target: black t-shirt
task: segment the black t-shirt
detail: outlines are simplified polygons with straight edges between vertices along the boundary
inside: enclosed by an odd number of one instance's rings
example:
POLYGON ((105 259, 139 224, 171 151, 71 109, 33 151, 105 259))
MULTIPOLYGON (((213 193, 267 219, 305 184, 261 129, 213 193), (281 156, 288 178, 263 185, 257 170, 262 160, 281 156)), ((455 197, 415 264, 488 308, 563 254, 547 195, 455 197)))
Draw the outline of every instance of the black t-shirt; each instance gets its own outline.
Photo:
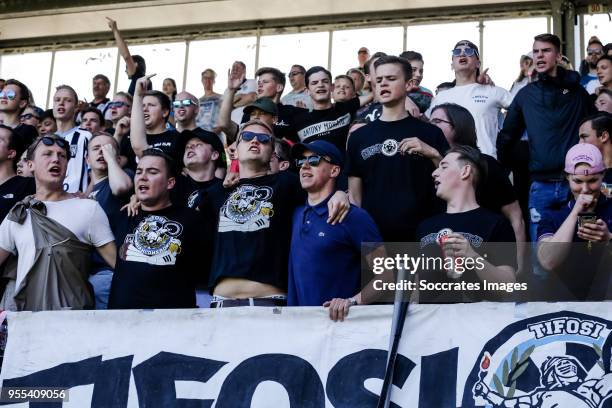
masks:
POLYGON ((378 102, 371 102, 357 111, 356 116, 359 119, 363 119, 369 122, 372 122, 376 120, 381 116, 382 112, 382 104, 378 102))
POLYGON ((612 168, 607 168, 604 174, 604 178, 603 182, 607 184, 612 184, 612 168))
MULTIPOLYGON (((291 105, 287 105, 280 103, 277 104, 278 115, 277 122, 275 122, 273 128, 275 136, 280 139, 284 138, 291 141, 296 142, 300 141, 295 132, 295 130, 292 125, 294 116, 308 111, 307 109, 299 108, 291 105)), ((240 123, 246 123, 251 117, 245 112, 240 123)))
MULTIPOLYGON (((110 188, 109 179, 105 178, 94 185, 92 191, 89 195, 89 198, 97 201, 107 216, 112 231, 115 237, 115 242, 118 248, 122 243, 118 238, 118 228, 123 220, 125 212, 122 215, 121 208, 129 202, 131 192, 121 196, 115 196, 110 188)), ((95 250, 92 255, 92 273, 96 273, 101 270, 110 268, 98 253, 95 250)), ((130 169, 125 172, 133 179, 134 175, 130 169)))
POLYGON ((183 162, 181 152, 179 152, 177 147, 180 135, 180 133, 175 130, 167 130, 162 133, 158 134, 146 134, 147 142, 151 148, 157 148, 161 150, 173 158, 178 166, 182 168, 183 162))
POLYGON ((119 154, 127 158, 127 164, 123 167, 131 170, 134 172, 137 166, 135 153, 133 150, 129 133, 122 138, 120 145, 120 150, 119 154))
POLYGON ((287 290, 288 272, 288 260, 291 237, 292 216, 295 208, 304 203, 305 195, 296 175, 285 171, 276 174, 241 180, 235 187, 228 189, 218 186, 209 190, 200 207, 201 212, 205 218, 217 217, 218 222, 209 286, 212 292, 222 278, 241 278, 272 285, 283 290, 287 290))
POLYGON ((481 206, 497 213, 501 213, 501 208, 517 200, 514 189, 505 170, 494 157, 484 154, 483 155, 488 167, 487 170, 487 175, 477 191, 477 201, 481 206))
POLYGON ((417 137, 443 154, 450 148, 441 130, 434 126, 410 117, 396 121, 388 122, 377 120, 355 131, 351 136, 348 143, 346 172, 350 176, 362 179, 362 207, 374 218, 385 241, 390 242, 402 242, 413 241, 416 227, 424 219, 443 210, 443 202, 436 197, 432 175, 435 168, 430 159, 416 155, 401 155, 398 150, 398 143, 409 137, 417 137))
MULTIPOLYGON (((479 208, 461 213, 443 213, 427 219, 420 224, 417 230, 417 238, 426 257, 445 257, 437 240, 439 232, 445 229, 449 229, 464 236, 476 252, 483 257, 494 266, 508 265, 516 268, 516 248, 512 246, 487 246, 486 243, 510 243, 515 242, 515 236, 511 225, 506 218, 487 209, 480 207, 479 208)), ((461 302, 482 300, 487 293, 483 291, 459 291, 437 292, 428 291, 420 293, 420 300, 445 303, 450 302, 461 302)), ((466 270, 460 278, 454 279, 448 277, 445 270, 424 270, 420 271, 419 279, 431 282, 458 282, 462 281, 477 283, 481 281, 474 270, 466 270)))
MULTIPOLYGON (((145 76, 145 72, 142 71, 137 68, 137 70, 134 74, 130 79, 130 84, 128 89, 128 93, 133 96, 134 95, 136 83, 138 79, 145 76)), ((150 81, 147 88, 147 90, 151 90, 152 88, 152 84, 150 81)))
POLYGON ((297 134, 300 141, 306 143, 320 139, 328 141, 336 145, 341 152, 346 151, 346 141, 350 125, 355 114, 361 105, 357 97, 345 102, 337 102, 330 109, 308 111, 304 110, 296 112, 292 119, 292 134, 297 134))
POLYGON ((171 191, 171 200, 174 205, 185 206, 191 208, 196 208, 197 198, 200 190, 206 190, 224 182, 220 179, 214 178, 208 181, 201 182, 197 181, 186 175, 179 175, 176 179, 175 187, 171 191))
POLYGON ((192 209, 171 206, 164 209, 152 212, 142 211, 135 217, 124 216, 117 239, 123 244, 118 249, 117 262, 113 278, 109 300, 109 309, 156 308, 196 308, 195 294, 196 280, 203 278, 199 276, 204 269, 202 264, 210 261, 201 257, 200 249, 206 238, 201 232, 199 215, 192 209))
POLYGON ((36 193, 36 188, 34 178, 32 177, 13 176, 13 177, 0 184, 0 223, 4 220, 8 213, 16 203, 22 200, 27 196, 32 195, 36 193))

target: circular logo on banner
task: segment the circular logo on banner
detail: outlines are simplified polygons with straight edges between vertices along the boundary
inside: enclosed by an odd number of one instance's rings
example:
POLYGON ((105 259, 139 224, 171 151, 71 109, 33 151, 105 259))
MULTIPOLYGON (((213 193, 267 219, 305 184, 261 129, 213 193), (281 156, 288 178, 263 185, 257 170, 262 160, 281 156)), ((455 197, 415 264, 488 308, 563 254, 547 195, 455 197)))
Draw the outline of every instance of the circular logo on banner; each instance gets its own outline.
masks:
POLYGON ((520 407, 598 408, 609 407, 606 402, 612 395, 612 325, 609 321, 593 316, 566 311, 538 316, 509 325, 485 345, 479 354, 466 382, 461 406, 465 408, 514 406, 520 400, 520 407))
POLYGON ((389 157, 393 156, 397 153, 398 149, 398 142, 394 139, 388 139, 383 142, 381 152, 382 150, 382 154, 389 157))

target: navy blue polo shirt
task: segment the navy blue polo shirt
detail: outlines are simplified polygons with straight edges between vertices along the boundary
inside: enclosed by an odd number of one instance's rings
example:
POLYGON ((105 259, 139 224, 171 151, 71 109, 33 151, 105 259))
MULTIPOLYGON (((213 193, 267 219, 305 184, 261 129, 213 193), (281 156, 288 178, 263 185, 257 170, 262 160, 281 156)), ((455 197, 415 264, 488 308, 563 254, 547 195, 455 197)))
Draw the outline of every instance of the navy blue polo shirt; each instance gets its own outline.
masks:
POLYGON ((288 306, 320 306, 326 301, 336 298, 345 298, 352 297, 360 291, 361 251, 361 242, 382 242, 382 238, 374 221, 366 211, 353 205, 344 221, 335 225, 327 224, 329 198, 314 206, 307 204, 299 207, 294 211, 289 267, 288 306))

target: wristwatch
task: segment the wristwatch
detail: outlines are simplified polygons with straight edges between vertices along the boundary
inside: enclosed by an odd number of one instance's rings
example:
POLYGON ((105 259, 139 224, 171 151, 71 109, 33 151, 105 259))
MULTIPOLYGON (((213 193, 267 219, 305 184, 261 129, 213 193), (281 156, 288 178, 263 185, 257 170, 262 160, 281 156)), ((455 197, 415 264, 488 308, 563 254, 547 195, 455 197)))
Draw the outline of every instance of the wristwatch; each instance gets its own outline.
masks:
POLYGON ((357 300, 353 297, 347 299, 349 303, 349 307, 352 306, 354 306, 358 304, 357 300))

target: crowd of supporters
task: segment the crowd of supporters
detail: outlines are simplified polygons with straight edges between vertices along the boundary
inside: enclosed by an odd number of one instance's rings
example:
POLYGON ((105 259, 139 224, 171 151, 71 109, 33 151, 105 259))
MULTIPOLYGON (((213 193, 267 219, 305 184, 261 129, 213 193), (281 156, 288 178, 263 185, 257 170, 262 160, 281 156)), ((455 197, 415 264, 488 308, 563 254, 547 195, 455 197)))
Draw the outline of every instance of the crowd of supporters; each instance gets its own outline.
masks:
MULTIPOLYGON (((520 74, 509 91, 494 84, 494 74, 482 68, 478 46, 467 40, 458 41, 449 56, 455 78, 439 85, 435 93, 420 85, 426 71, 421 53, 409 50, 394 56, 359 48, 357 66, 345 73, 331 73, 325 68, 287 64, 287 76, 277 67, 259 67, 253 80, 246 77, 247 66, 238 60, 228 69, 227 86, 222 95, 213 89, 220 80, 211 68, 202 70, 203 97, 178 88, 173 78, 164 78, 162 90, 153 90, 144 57, 131 54, 114 21, 108 20, 131 82, 129 88, 109 98, 110 80, 100 73, 92 79, 93 102, 82 102, 70 84, 56 87, 50 110, 39 109, 26 84, 15 78, 0 82, 0 257, 3 286, 2 309, 19 310, 227 307, 238 306, 325 306, 334 320, 343 320, 351 306, 381 302, 366 276, 375 259, 398 255, 382 242, 418 242, 418 255, 484 259, 481 268, 465 271, 453 266, 417 272, 419 279, 441 284, 470 283, 525 284, 526 293, 461 289, 424 291, 411 295, 420 302, 471 302, 485 300, 602 300, 612 298, 612 139, 612 45, 591 38, 581 76, 562 55, 560 39, 551 33, 535 36, 531 51, 520 58, 520 74), (284 93, 288 76, 291 91, 284 93), (492 251, 489 242, 502 245, 492 251)), ((379 278, 392 283, 392 270, 379 278)))

